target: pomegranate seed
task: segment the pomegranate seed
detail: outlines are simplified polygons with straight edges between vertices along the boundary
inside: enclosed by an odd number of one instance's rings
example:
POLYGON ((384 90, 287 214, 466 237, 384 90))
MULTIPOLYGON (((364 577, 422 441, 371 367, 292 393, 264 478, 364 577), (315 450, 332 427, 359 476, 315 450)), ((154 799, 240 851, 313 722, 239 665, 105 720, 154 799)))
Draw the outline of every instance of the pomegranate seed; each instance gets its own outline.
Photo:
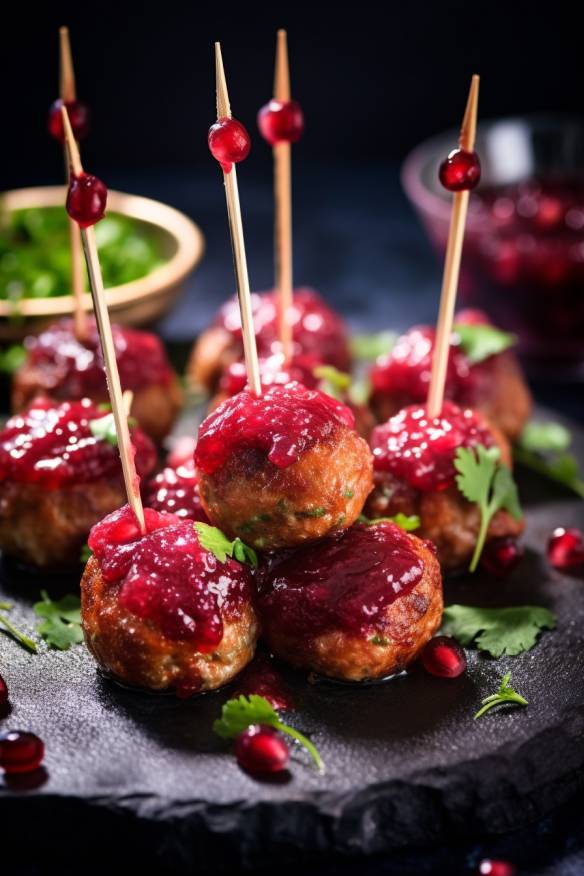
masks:
POLYGON ((476 152, 470 152, 460 149, 454 149, 441 164, 439 170, 439 180, 447 190, 455 192, 474 189, 480 181, 481 171, 480 161, 476 152))
POLYGON ((260 109, 258 116, 258 126, 261 134, 270 145, 282 142, 295 143, 300 139, 304 130, 304 119, 302 109, 296 101, 291 100, 286 102, 273 99, 260 109))
POLYGON ((482 876, 515 876, 516 870, 512 864, 506 861, 486 859, 480 862, 478 873, 482 876))
POLYGON ((256 774, 271 774, 279 772, 286 768, 289 758, 289 750, 287 745, 274 728, 268 725, 251 725, 236 738, 235 751, 238 763, 246 771, 256 774))
POLYGON ((522 558, 524 554, 523 550, 512 537, 504 537, 491 540, 486 544, 481 557, 481 564, 486 570, 499 577, 509 574, 522 558))
POLYGON ((573 528, 566 529, 562 527, 558 527, 553 532, 548 542, 547 549, 547 554, 550 564, 556 568, 561 569, 570 569, 584 564, 584 539, 580 530, 573 528))
MULTIPOLYGON (((65 101, 65 103, 74 135, 77 140, 82 140, 87 135, 89 128, 89 109, 85 104, 75 101, 65 101)), ((64 144, 64 138, 63 123, 61 109, 63 102, 61 99, 57 99, 51 106, 49 111, 48 128, 51 135, 60 142, 64 144)))
POLYGON ((7 774, 26 773, 36 770, 42 762, 44 755, 44 744, 41 739, 32 733, 24 731, 14 730, 0 736, 0 766, 7 774))
POLYGON ((96 177, 90 174, 82 173, 78 177, 72 176, 69 186, 66 203, 66 208, 69 216, 77 222, 83 229, 95 224, 104 217, 107 201, 107 189, 104 183, 96 177))
POLYGON ((223 117, 210 127, 208 138, 208 145, 213 156, 221 165, 225 173, 229 173, 233 163, 241 162, 248 156, 251 145, 250 137, 245 127, 234 118, 223 117))
POLYGON ((459 676, 465 671, 467 664, 465 652, 455 639, 447 636, 437 636, 426 644, 421 653, 421 662, 425 670, 433 675, 444 678, 454 678, 459 676))
POLYGON ((4 679, 0 675, 0 707, 4 706, 8 701, 9 696, 8 692, 8 688, 4 679))

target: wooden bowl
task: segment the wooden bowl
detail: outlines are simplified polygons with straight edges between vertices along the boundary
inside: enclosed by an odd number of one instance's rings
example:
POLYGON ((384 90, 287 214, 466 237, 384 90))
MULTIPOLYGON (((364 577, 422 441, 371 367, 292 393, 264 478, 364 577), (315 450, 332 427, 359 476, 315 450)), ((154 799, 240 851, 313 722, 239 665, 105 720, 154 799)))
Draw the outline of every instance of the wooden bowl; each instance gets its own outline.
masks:
MULTIPOLYGON (((110 312, 116 323, 138 326, 154 321, 170 309, 181 291, 184 280, 199 262, 204 252, 204 239, 199 227, 183 214, 168 205, 146 198, 109 190, 108 195, 108 209, 144 223, 154 228, 163 255, 168 260, 142 278, 106 290, 110 312)), ((54 297, 23 299, 16 304, 0 299, 0 340, 19 340, 28 334, 36 332, 48 323, 72 312, 72 295, 54 297)), ((35 207, 65 206, 66 189, 63 185, 12 190, 1 195, 3 211, 35 207)), ((92 310, 91 294, 86 294, 86 310, 92 310)))

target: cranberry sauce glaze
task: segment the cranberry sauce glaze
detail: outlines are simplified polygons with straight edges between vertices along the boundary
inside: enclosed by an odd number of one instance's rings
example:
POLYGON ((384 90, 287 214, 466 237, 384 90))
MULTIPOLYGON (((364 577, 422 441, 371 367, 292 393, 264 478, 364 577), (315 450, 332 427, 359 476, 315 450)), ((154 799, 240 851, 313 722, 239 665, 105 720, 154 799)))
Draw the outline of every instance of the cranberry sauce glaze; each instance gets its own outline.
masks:
POLYGON ((209 522, 202 505, 200 498, 198 478, 195 470, 193 458, 175 467, 166 467, 145 485, 143 492, 144 501, 147 506, 157 511, 171 513, 182 519, 189 519, 195 521, 209 522))
POLYGON ((202 422, 195 452, 196 468, 209 475, 214 474, 236 450, 253 448, 265 453, 269 461, 280 468, 285 468, 297 461, 302 454, 318 442, 331 436, 339 426, 354 428, 354 416, 346 406, 327 395, 316 390, 309 390, 300 384, 292 382, 284 386, 274 385, 258 398, 246 390, 225 401, 202 422))
MULTIPOLYGON (((36 368, 42 375, 42 384, 47 392, 56 398, 64 399, 88 397, 107 400, 108 396, 98 331, 94 319, 88 322, 88 337, 81 342, 75 337, 72 319, 64 319, 46 329, 37 336, 27 338, 25 343, 28 354, 24 368, 36 368)), ((161 341, 153 334, 112 324, 112 330, 122 388, 135 392, 148 385, 170 383, 173 373, 161 341)))
POLYGON ((433 492, 446 489, 454 483, 456 473, 454 460, 458 447, 470 448, 480 444, 489 447, 495 443, 485 421, 471 409, 463 409, 450 402, 444 402, 442 412, 439 417, 429 418, 424 406, 412 406, 405 408, 383 425, 377 426, 373 431, 371 439, 375 470, 389 472, 396 478, 423 492, 433 492))
MULTIPOLYGON (((23 483, 36 483, 46 489, 55 489, 74 484, 91 482, 101 478, 122 476, 118 446, 92 434, 90 422, 112 416, 87 399, 58 405, 43 399, 38 399, 24 413, 11 417, 0 434, 0 481, 8 478, 23 483)), ((153 471, 156 463, 156 452, 149 438, 138 428, 131 428, 131 434, 138 476, 144 476, 153 471)))
POLYGON ((146 535, 141 536, 134 514, 127 505, 106 517, 91 530, 88 543, 99 563, 104 582, 119 586, 119 602, 121 607, 140 618, 153 622, 164 636, 173 640, 192 642, 200 653, 212 652, 223 639, 223 618, 239 618, 241 607, 251 599, 251 574, 248 567, 230 559, 222 563, 211 553, 201 546, 192 522, 182 521, 176 516, 145 509, 146 535))
MULTIPOLYGON (((333 365, 342 371, 350 370, 351 360, 348 330, 340 316, 335 313, 315 291, 307 288, 294 289, 294 297, 289 316, 292 327, 295 354, 301 353, 315 356, 319 361, 333 365)), ((252 295, 253 318, 259 355, 266 356, 279 350, 278 305, 278 297, 275 291, 252 295)), ((226 302, 221 309, 215 321, 215 325, 223 328, 237 338, 241 339, 241 321, 237 300, 233 298, 226 302)))
POLYGON ((411 592, 421 579, 424 571, 423 561, 414 549, 411 538, 393 523, 385 522, 372 525, 357 524, 341 534, 336 534, 270 561, 258 572, 259 606, 266 624, 273 618, 281 632, 310 639, 330 630, 339 630, 356 635, 367 634, 383 627, 383 612, 390 604, 411 592))
MULTIPOLYGON (((284 357, 280 352, 259 360, 261 382, 263 387, 268 387, 274 384, 286 384, 292 381, 298 382, 310 389, 318 388, 319 380, 314 374, 314 370, 322 363, 313 355, 295 355, 291 362, 284 364, 284 357)), ((228 397, 235 395, 245 389, 247 385, 247 375, 245 362, 236 362, 231 364, 223 374, 219 384, 219 394, 228 397)))

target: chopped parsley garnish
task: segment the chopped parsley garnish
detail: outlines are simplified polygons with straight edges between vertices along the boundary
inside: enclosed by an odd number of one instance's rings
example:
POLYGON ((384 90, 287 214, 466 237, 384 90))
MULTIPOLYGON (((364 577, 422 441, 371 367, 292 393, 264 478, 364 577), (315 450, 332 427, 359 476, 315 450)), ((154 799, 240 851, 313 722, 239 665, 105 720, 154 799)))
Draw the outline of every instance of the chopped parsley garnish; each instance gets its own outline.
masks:
POLYGON ((359 517, 357 521, 365 525, 374 525, 385 522, 393 523, 402 529, 407 532, 413 531, 419 528, 422 523, 418 515, 406 515, 400 512, 393 516, 374 518, 369 518, 362 514, 359 517))
POLYGON ((254 549, 247 545, 238 537, 230 542, 220 529, 204 522, 195 522, 194 527, 198 535, 201 546, 212 553, 220 562, 225 563, 228 556, 242 563, 247 563, 256 569, 258 565, 258 557, 254 549))
POLYGON ((352 337, 350 343, 352 355, 358 359, 373 361, 381 356, 391 352, 397 338, 397 333, 390 331, 383 331, 378 333, 358 335, 352 337))
POLYGON ((471 364, 476 364, 494 355, 501 353, 515 344, 517 339, 515 335, 508 333, 488 324, 454 324, 453 331, 459 337, 460 347, 471 364))
MULTIPOLYGON (((90 420, 89 427, 92 435, 96 438, 104 441, 114 446, 118 446, 118 438, 116 430, 115 422, 113 413, 110 413, 105 416, 90 420)), ((128 427, 133 428, 136 424, 135 418, 128 417, 128 427)))
POLYGON ((225 739, 231 739, 236 737, 250 726, 257 724, 269 725, 295 739, 307 750, 319 770, 324 772, 324 764, 314 744, 301 733, 294 728, 282 722, 277 712, 265 698, 252 693, 249 697, 242 695, 223 704, 221 718, 216 720, 213 725, 213 730, 216 734, 225 739))
POLYGON ((475 720, 481 717, 487 712, 495 707, 504 705, 513 706, 527 706, 528 702, 525 698, 516 692, 509 684, 511 676, 511 672, 507 672, 502 679, 498 691, 482 700, 482 706, 474 716, 475 720))
POLYGON ((314 376, 320 381, 319 386, 319 390, 329 395, 339 401, 343 400, 351 385, 351 375, 340 371, 333 366, 329 365, 320 365, 313 369, 314 376))
POLYGON ((534 422, 527 424, 513 449, 514 458, 516 462, 555 482, 565 486, 584 499, 584 480, 580 473, 577 460, 568 450, 571 443, 571 436, 568 429, 556 422, 534 422))
POLYGON ((443 616, 442 633, 454 637, 462 646, 469 646, 474 642, 478 649, 498 658, 504 655, 515 656, 534 647, 538 637, 543 630, 550 630, 556 627, 557 620, 554 614, 544 607, 527 605, 502 608, 484 608, 461 605, 451 605, 446 608, 443 616))
POLYGON ((26 358, 26 350, 21 344, 15 344, 8 347, 4 350, 0 350, 0 372, 8 374, 14 374, 23 364, 26 358))
POLYGON ((93 553, 90 548, 86 542, 81 549, 80 554, 80 562, 85 565, 93 555, 93 553))
POLYGON ((80 644, 83 640, 83 632, 81 626, 80 599, 74 595, 67 595, 54 602, 43 589, 41 593, 42 600, 36 603, 33 607, 36 615, 43 620, 37 624, 37 630, 50 647, 60 650, 67 650, 74 644, 80 644))

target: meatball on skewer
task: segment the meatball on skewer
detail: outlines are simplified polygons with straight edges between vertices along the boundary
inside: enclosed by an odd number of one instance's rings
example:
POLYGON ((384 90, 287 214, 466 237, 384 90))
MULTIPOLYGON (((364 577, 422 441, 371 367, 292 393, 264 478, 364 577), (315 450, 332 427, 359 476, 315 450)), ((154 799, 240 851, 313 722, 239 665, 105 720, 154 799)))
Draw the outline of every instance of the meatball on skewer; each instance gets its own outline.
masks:
POLYGON ((142 492, 145 505, 157 511, 171 513, 182 519, 187 519, 195 521, 209 522, 202 505, 199 488, 199 481, 192 456, 175 467, 168 465, 146 484, 142 492))
POLYGON ((381 522, 371 525, 357 524, 345 532, 334 534, 317 543, 271 558, 258 574, 258 607, 266 641, 273 653, 295 666, 336 679, 358 681, 385 677, 403 670, 416 656, 440 625, 443 605, 440 569, 432 546, 389 522, 381 522))

